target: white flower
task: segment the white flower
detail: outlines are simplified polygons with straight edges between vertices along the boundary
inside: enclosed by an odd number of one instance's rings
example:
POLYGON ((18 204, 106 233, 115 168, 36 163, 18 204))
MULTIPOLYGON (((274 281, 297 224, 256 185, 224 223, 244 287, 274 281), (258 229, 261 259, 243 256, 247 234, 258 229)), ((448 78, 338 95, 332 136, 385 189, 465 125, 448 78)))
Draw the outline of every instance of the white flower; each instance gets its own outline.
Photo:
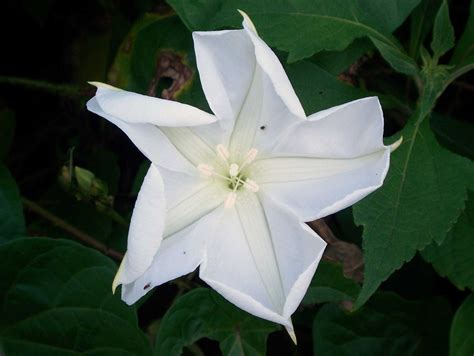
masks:
POLYGON ((193 32, 198 69, 205 94, 214 116, 187 105, 132 93, 97 82, 97 95, 86 104, 89 110, 109 120, 123 130, 152 163, 137 199, 130 226, 127 252, 115 279, 113 288, 122 283, 122 299, 133 304, 153 287, 188 273, 200 266, 199 277, 231 302, 254 315, 284 325, 294 340, 291 316, 303 298, 325 248, 325 242, 304 223, 333 213, 354 203, 381 186, 389 166, 390 148, 383 145, 383 117, 378 99, 374 97, 358 100, 322 111, 307 117, 277 57, 258 35, 250 19, 244 13, 243 30, 193 32))

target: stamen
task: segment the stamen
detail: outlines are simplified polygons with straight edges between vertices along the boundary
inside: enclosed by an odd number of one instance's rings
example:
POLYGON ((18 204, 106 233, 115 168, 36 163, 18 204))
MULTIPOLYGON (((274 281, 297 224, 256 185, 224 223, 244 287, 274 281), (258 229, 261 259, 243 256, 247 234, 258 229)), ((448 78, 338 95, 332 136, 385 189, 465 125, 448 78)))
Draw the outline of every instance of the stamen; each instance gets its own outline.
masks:
POLYGON ((258 150, 254 148, 251 148, 246 154, 244 158, 244 160, 245 164, 246 164, 250 163, 254 161, 258 153, 258 150))
POLYGON ((237 196, 236 192, 233 191, 228 194, 226 199, 225 202, 225 208, 230 208, 234 206, 236 201, 237 196))
POLYGON ((235 163, 232 163, 229 167, 229 175, 232 177, 234 177, 238 175, 240 168, 239 170, 239 165, 235 163))
POLYGON ((227 161, 230 155, 229 151, 228 150, 224 145, 220 144, 216 146, 216 150, 218 155, 223 161, 227 161))
POLYGON ((259 188, 259 185, 254 181, 250 179, 246 179, 246 181, 244 183, 244 187, 248 190, 255 193, 258 192, 259 188))
POLYGON ((199 164, 197 167, 199 171, 203 174, 207 176, 211 176, 214 175, 214 167, 210 166, 212 165, 204 164, 199 164))

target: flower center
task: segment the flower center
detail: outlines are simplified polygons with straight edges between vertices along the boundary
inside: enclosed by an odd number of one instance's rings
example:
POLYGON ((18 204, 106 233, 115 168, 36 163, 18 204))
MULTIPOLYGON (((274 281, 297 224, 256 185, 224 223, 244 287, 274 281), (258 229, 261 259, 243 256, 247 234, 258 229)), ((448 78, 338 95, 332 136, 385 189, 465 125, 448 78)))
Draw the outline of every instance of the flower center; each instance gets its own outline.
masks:
POLYGON ((225 183, 227 187, 231 190, 227 196, 225 202, 225 207, 229 208, 235 204, 237 197, 237 192, 243 188, 251 192, 257 192, 259 188, 258 184, 249 178, 244 173, 244 169, 255 160, 258 152, 257 149, 253 148, 248 151, 241 160, 240 164, 236 162, 230 161, 230 154, 227 148, 224 145, 220 144, 216 148, 216 153, 218 157, 224 164, 226 168, 222 171, 216 171, 215 167, 212 165, 202 163, 197 167, 204 176, 217 178, 225 183))

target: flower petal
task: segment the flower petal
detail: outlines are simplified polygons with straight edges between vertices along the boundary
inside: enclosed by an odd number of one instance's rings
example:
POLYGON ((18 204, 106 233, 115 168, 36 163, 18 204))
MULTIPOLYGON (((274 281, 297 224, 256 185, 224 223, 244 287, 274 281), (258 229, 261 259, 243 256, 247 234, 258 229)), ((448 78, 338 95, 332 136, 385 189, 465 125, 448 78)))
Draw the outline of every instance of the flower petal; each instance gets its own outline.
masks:
POLYGON ((326 244, 308 228, 304 228, 292 214, 284 208, 274 204, 268 199, 264 200, 265 211, 256 195, 252 193, 240 194, 235 209, 225 209, 225 214, 213 237, 209 239, 206 249, 206 255, 200 269, 200 277, 232 303, 252 314, 284 325, 291 331, 291 316, 305 292, 326 244))
POLYGON ((304 111, 277 57, 252 29, 250 21, 247 17, 244 21, 244 30, 207 32, 194 32, 193 34, 200 77, 206 97, 212 110, 220 120, 221 124, 229 134, 235 123, 245 119, 246 123, 235 128, 242 131, 238 139, 233 139, 234 144, 244 138, 243 151, 248 150, 256 142, 260 145, 259 150, 275 144, 277 136, 297 119, 301 119, 305 117, 304 111), (257 129, 264 126, 264 130, 257 129))
POLYGON ((217 121, 214 116, 194 107, 174 101, 157 98, 130 92, 123 90, 101 83, 94 82, 93 85, 97 86, 96 98, 99 105, 104 112, 129 123, 147 123, 160 126, 168 126, 172 127, 181 126, 190 126, 208 124, 217 121))
POLYGON ((219 223, 222 212, 222 208, 217 208, 194 223, 172 235, 164 239, 150 267, 145 273, 132 283, 123 285, 122 290, 122 299, 129 305, 133 304, 154 287, 191 272, 196 269, 201 262, 204 254, 205 244, 207 239, 212 233, 213 228, 219 223))
POLYGON ((311 221, 331 214, 353 204, 381 186, 388 170, 390 155, 390 148, 386 147, 373 153, 364 156, 348 159, 289 158, 280 158, 266 159, 255 162, 252 167, 252 178, 259 183, 261 191, 288 207, 303 221, 311 221))
POLYGON ((128 123, 113 116, 106 114, 99 105, 95 97, 88 101, 87 106, 88 110, 103 117, 121 129, 147 158, 155 164, 175 171, 186 172, 189 174, 195 174, 195 169, 186 158, 179 153, 176 148, 162 132, 155 125, 149 124, 140 124, 128 123))
POLYGON ((274 156, 288 156, 334 158, 352 158, 368 154, 383 148, 383 113, 377 97, 369 97, 354 101, 319 112, 309 116, 308 120, 301 121, 296 125, 289 129, 272 152, 274 156))
POLYGON ((155 166, 151 165, 145 178, 137 198, 130 225, 128 239, 127 252, 117 275, 114 281, 114 290, 117 285, 131 282, 138 278, 142 273, 148 269, 160 245, 165 225, 165 202, 163 181, 159 172, 155 166))
POLYGON ((160 247, 161 241, 175 234, 193 224, 221 204, 225 200, 226 192, 220 185, 212 184, 211 180, 164 169, 158 170, 155 165, 151 164, 137 199, 133 213, 129 231, 127 252, 117 277, 114 281, 114 288, 120 284, 129 284, 142 275, 150 266, 156 253, 160 247))

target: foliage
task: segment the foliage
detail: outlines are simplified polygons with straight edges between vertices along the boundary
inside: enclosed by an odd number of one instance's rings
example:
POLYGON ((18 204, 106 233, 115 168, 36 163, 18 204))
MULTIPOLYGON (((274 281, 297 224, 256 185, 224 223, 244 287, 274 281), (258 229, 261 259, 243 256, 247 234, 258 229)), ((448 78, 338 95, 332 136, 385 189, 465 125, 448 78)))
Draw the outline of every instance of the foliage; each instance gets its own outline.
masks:
POLYGON ((474 124, 470 110, 474 56, 474 1, 420 0, 278 0, 140 1, 104 1, 66 6, 52 0, 41 2, 8 2, 2 14, 3 33, 8 33, 0 80, 0 352, 6 355, 153 355, 206 354, 254 355, 273 354, 362 355, 470 355, 474 353, 474 274, 471 261, 474 253, 474 124), (379 96, 384 110, 386 144, 403 137, 403 144, 392 154, 390 171, 382 187, 350 209, 325 219, 337 238, 363 250, 363 281, 347 267, 352 256, 341 248, 323 258, 294 321, 299 346, 294 346, 279 326, 242 312, 204 285, 194 274, 159 287, 134 306, 127 306, 109 288, 125 249, 129 219, 137 193, 149 164, 120 131, 85 111, 84 102, 95 93, 85 80, 100 80, 125 89, 184 102, 209 111, 197 73, 191 31, 240 28, 241 18, 236 9, 245 10, 255 23, 261 37, 276 51, 307 114, 366 96, 379 96))

